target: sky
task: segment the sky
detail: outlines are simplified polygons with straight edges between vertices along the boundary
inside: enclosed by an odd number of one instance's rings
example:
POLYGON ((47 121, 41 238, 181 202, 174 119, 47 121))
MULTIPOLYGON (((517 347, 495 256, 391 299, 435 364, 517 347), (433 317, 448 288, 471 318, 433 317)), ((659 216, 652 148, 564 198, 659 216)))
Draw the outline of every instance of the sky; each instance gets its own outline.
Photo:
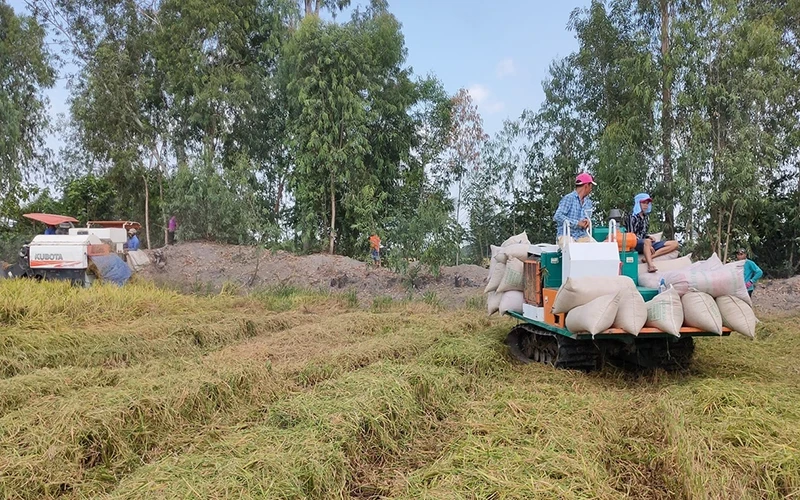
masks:
MULTIPOLYGON (((454 94, 461 88, 468 89, 483 118, 485 131, 492 136, 501 129, 505 119, 515 119, 526 109, 538 109, 543 99, 542 83, 553 60, 567 55, 578 47, 574 35, 566 27, 572 9, 588 6, 589 0, 546 1, 542 0, 389 0, 389 10, 401 21, 408 54, 407 63, 418 76, 433 74, 443 83, 448 93, 454 94)), ((61 74, 55 88, 48 90, 51 122, 55 123, 59 114, 68 114, 66 80, 61 74)), ((26 12, 24 0, 7 0, 16 12, 26 12)), ((61 144, 59 137, 51 136, 46 142, 56 152, 61 144)), ((367 0, 355 0, 354 4, 366 5, 367 0)))

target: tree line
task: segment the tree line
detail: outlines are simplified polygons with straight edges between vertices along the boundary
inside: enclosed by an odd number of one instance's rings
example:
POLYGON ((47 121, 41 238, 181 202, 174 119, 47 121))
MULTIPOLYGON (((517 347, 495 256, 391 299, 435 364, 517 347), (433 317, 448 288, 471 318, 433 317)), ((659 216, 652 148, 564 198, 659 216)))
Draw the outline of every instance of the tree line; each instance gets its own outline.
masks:
POLYGON ((489 255, 489 246, 524 228, 534 241, 553 241, 555 228, 551 218, 560 197, 570 190, 576 172, 591 170, 600 185, 594 194, 600 223, 612 207, 630 211, 634 194, 647 189, 655 198, 654 226, 680 238, 685 252, 731 254, 734 247, 746 246, 771 275, 792 275, 800 266, 800 176, 797 151, 800 146, 799 7, 796 2, 704 0, 611 0, 575 10, 565 23, 578 39, 578 50, 550 65, 543 105, 509 121, 493 138, 486 135, 476 106, 463 89, 450 96, 435 75, 414 75, 409 65, 401 26, 384 0, 353 7, 348 0, 209 0, 202 2, 179 0, 28 0, 30 15, 18 14, 0 0, 3 31, 0 41, 0 102, 8 112, 0 140, 2 216, 12 221, 25 211, 61 211, 82 219, 117 218, 144 220, 148 245, 162 245, 168 216, 177 215, 181 237, 366 257, 368 235, 377 231, 389 244, 389 264, 401 267, 411 258, 432 266, 464 262, 479 263, 489 255), (69 114, 59 123, 48 123, 43 90, 52 86, 59 69, 69 77, 69 114), (49 127, 57 127, 66 145, 58 155, 48 155, 42 139, 49 127), (34 187, 43 177, 55 182, 63 193, 56 199, 34 187))

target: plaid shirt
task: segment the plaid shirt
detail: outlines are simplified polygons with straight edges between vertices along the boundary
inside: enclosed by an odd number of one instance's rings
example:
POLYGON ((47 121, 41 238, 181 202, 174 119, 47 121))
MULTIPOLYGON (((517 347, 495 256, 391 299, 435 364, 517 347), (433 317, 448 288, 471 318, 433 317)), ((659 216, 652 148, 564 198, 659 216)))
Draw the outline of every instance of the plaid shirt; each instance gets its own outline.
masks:
POLYGON ((649 233, 649 215, 640 213, 639 215, 630 215, 628 219, 626 228, 629 233, 635 234, 638 239, 645 239, 649 233))
POLYGON ((569 221, 570 232, 572 238, 577 239, 588 235, 586 229, 580 228, 577 224, 583 219, 589 219, 593 211, 593 201, 588 197, 584 198, 582 205, 580 198, 575 190, 562 198, 553 219, 557 224, 557 237, 563 236, 564 231, 563 227, 565 221, 569 221))

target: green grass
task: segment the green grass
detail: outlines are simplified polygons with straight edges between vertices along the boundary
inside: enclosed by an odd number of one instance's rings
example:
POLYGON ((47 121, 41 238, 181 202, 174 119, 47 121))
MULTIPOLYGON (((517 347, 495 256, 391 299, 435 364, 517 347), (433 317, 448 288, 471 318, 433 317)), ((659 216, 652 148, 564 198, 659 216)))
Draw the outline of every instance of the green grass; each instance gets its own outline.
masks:
POLYGON ((458 310, 444 308, 435 294, 413 302, 377 297, 367 310, 358 307, 353 294, 335 295, 288 287, 261 290, 246 297, 231 288, 217 294, 190 297, 141 283, 121 288, 102 286, 86 290, 55 283, 0 281, 0 498, 218 498, 222 497, 285 498, 790 498, 800 493, 800 330, 796 318, 764 319, 755 342, 738 336, 700 339, 691 372, 635 374, 609 369, 589 375, 537 366, 521 366, 508 359, 502 341, 513 321, 487 317, 480 300, 458 310))

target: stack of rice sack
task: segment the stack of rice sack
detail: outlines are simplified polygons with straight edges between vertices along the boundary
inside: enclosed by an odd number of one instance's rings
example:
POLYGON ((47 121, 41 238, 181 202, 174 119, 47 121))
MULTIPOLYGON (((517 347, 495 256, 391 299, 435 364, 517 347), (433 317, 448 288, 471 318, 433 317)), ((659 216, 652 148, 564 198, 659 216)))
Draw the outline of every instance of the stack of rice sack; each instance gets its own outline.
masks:
MULTIPOLYGON (((650 288, 658 288, 662 278, 669 290, 665 293, 660 294, 647 304, 649 308, 662 307, 674 307, 675 297, 680 299, 684 316, 683 325, 721 334, 723 326, 754 339, 757 320, 752 310, 752 302, 745 285, 743 271, 743 262, 723 264, 715 252, 709 260, 692 263, 689 255, 669 262, 658 262, 658 273, 644 273, 639 275, 639 285, 650 288), (664 301, 669 304, 661 305, 664 301)), ((662 312, 654 310, 652 315, 658 315, 662 312)))
POLYGON ((522 232, 509 238, 499 246, 491 246, 492 257, 490 263, 488 283, 484 291, 487 295, 488 315, 498 312, 503 315, 508 311, 522 313, 524 300, 523 289, 523 276, 524 266, 523 261, 527 258, 530 245, 526 232, 522 232))
POLYGON ((565 327, 572 332, 597 334, 613 327, 619 328, 636 336, 648 321, 648 308, 632 279, 627 276, 612 276, 610 277, 590 277, 568 278, 558 291, 552 309, 553 314, 566 313, 565 327))

